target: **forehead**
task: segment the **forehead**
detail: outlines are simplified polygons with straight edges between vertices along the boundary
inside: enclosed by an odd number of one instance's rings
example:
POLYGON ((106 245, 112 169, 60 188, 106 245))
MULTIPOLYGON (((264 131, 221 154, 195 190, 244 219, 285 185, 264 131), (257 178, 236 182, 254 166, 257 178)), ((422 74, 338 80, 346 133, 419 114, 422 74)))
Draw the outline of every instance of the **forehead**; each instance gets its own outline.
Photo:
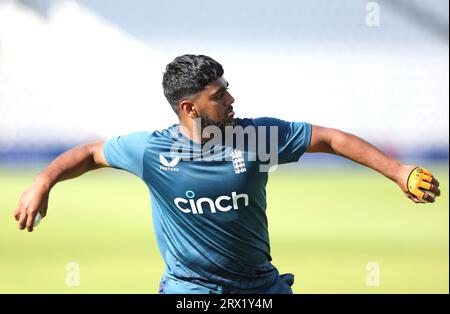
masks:
POLYGON ((206 90, 211 91, 209 92, 214 93, 217 91, 222 88, 227 87, 228 83, 228 82, 223 76, 213 82, 207 86, 206 90))

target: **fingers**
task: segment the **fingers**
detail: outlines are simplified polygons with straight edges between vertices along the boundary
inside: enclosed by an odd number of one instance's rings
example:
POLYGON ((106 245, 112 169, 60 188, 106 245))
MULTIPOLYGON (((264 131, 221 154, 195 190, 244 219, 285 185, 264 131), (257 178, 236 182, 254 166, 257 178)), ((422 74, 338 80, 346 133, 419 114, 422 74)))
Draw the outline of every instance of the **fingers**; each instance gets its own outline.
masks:
POLYGON ((422 188, 426 190, 430 190, 431 185, 432 184, 427 182, 421 181, 420 181, 418 185, 419 188, 422 188))
POLYGON ((37 214, 37 211, 31 213, 29 213, 27 217, 26 226, 26 227, 29 233, 33 231, 34 221, 37 214))
POLYGON ((42 218, 46 216, 47 212, 48 200, 48 189, 44 187, 32 186, 24 192, 20 198, 18 205, 16 209, 13 214, 16 221, 18 221, 18 226, 20 230, 24 230, 25 228, 30 232, 32 232, 36 222, 38 223, 42 218), (35 221, 38 213, 40 213, 39 221, 35 221))
POLYGON ((26 211, 22 211, 19 216, 19 229, 21 230, 25 229, 27 221, 28 215, 26 211))
POLYGON ((440 195, 440 190, 437 186, 433 185, 430 185, 428 190, 418 189, 416 190, 414 195, 411 196, 412 199, 415 199, 419 201, 419 203, 425 203, 423 202, 433 203, 435 202, 435 198, 440 195))
POLYGON ((410 199, 416 202, 425 203, 434 203, 436 197, 440 196, 441 193, 439 187, 439 183, 437 179, 433 175, 430 171, 421 167, 416 167, 410 174, 408 178, 407 187, 410 194, 410 199))
POLYGON ((14 212, 14 214, 13 214, 16 221, 19 221, 20 216, 21 212, 21 207, 19 206, 14 212))
POLYGON ((418 187, 422 192, 423 190, 423 196, 421 196, 421 198, 428 202, 434 203, 433 202, 435 201, 435 197, 441 195, 440 190, 438 186, 439 182, 436 179, 432 178, 431 182, 433 182, 437 183, 437 185, 432 183, 424 182, 425 181, 420 182, 418 187))
POLYGON ((436 186, 439 187, 440 184, 438 180, 434 177, 432 177, 431 185, 432 184, 436 186))
POLYGON ((423 176, 422 177, 423 181, 420 181, 418 185, 419 188, 422 188, 430 191, 438 196, 440 195, 439 184, 438 180, 436 178, 425 175, 423 176))
POLYGON ((430 182, 431 184, 433 177, 425 174, 424 174, 423 173, 422 178, 423 180, 427 182, 430 182))
POLYGON ((433 175, 430 171, 424 168, 420 168, 422 169, 422 173, 425 175, 432 177, 433 175))
POLYGON ((18 220, 18 225, 20 230, 24 230, 25 228, 30 232, 34 231, 33 230, 34 225, 36 216, 40 211, 41 213, 41 219, 42 217, 42 213, 46 213, 47 209, 46 208, 41 210, 38 209, 33 206, 27 208, 27 207, 21 204, 20 204, 18 208, 14 211, 14 217, 17 222, 18 220))
POLYGON ((425 191, 423 197, 421 198, 427 202, 432 203, 436 202, 435 201, 435 196, 431 193, 427 191, 425 191))
POLYGON ((38 224, 39 222, 40 221, 36 221, 36 219, 39 212, 40 216, 39 220, 40 220, 44 217, 45 217, 47 211, 48 210, 45 209, 41 210, 34 210, 29 212, 25 211, 22 213, 17 214, 15 217, 19 222, 19 229, 24 231, 25 227, 29 232, 33 232, 34 226, 38 224))
POLYGON ((406 194, 406 195, 409 199, 415 203, 422 203, 422 201, 421 201, 415 196, 411 194, 406 194))
POLYGON ((437 196, 440 196, 441 193, 439 187, 433 184, 431 184, 430 189, 431 192, 437 196))

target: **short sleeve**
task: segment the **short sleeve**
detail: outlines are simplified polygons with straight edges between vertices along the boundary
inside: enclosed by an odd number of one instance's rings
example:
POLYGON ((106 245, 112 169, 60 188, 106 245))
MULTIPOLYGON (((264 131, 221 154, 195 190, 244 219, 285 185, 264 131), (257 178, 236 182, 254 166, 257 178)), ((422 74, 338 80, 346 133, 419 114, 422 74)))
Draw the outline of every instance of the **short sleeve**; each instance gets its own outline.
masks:
MULTIPOLYGON (((273 118, 266 117, 254 119, 257 126, 267 126, 267 141, 274 141, 274 135, 270 131, 270 127, 273 126, 277 128, 278 147, 278 164, 282 164, 294 162, 297 162, 306 151, 310 145, 311 131, 311 124, 306 122, 291 122, 273 118)), ((269 147, 268 143, 265 147, 269 147)))
POLYGON ((118 169, 122 169, 134 174, 142 179, 143 175, 143 157, 149 137, 152 134, 148 132, 134 132, 129 134, 120 136, 107 140, 104 145, 103 151, 106 160, 110 166, 118 169))

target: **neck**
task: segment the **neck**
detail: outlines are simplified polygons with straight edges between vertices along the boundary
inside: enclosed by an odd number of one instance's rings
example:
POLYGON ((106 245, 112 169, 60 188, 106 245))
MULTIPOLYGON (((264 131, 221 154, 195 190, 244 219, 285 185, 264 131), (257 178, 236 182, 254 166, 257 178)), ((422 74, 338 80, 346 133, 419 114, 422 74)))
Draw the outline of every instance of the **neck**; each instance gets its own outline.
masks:
POLYGON ((180 120, 179 127, 180 125, 180 132, 185 136, 191 140, 196 143, 204 143, 211 139, 211 137, 202 137, 203 129, 201 125, 200 119, 189 119, 187 120, 180 120))

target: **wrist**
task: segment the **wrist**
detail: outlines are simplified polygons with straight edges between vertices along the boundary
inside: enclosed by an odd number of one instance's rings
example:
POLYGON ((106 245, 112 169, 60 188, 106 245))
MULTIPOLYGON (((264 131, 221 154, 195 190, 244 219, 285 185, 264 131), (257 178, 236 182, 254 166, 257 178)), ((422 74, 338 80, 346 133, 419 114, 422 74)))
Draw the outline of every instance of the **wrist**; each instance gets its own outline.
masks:
POLYGON ((54 181, 50 175, 45 172, 40 172, 36 177, 33 183, 38 186, 42 187, 48 190, 49 190, 53 187, 54 183, 54 181))
POLYGON ((411 173, 417 166, 413 165, 410 165, 400 164, 399 168, 398 168, 395 180, 399 186, 400 185, 402 187, 407 188, 407 184, 408 178, 411 173))
POLYGON ((384 168, 384 175, 393 181, 397 183, 401 183, 404 173, 404 167, 406 166, 399 161, 395 160, 393 160, 388 166, 384 168))

